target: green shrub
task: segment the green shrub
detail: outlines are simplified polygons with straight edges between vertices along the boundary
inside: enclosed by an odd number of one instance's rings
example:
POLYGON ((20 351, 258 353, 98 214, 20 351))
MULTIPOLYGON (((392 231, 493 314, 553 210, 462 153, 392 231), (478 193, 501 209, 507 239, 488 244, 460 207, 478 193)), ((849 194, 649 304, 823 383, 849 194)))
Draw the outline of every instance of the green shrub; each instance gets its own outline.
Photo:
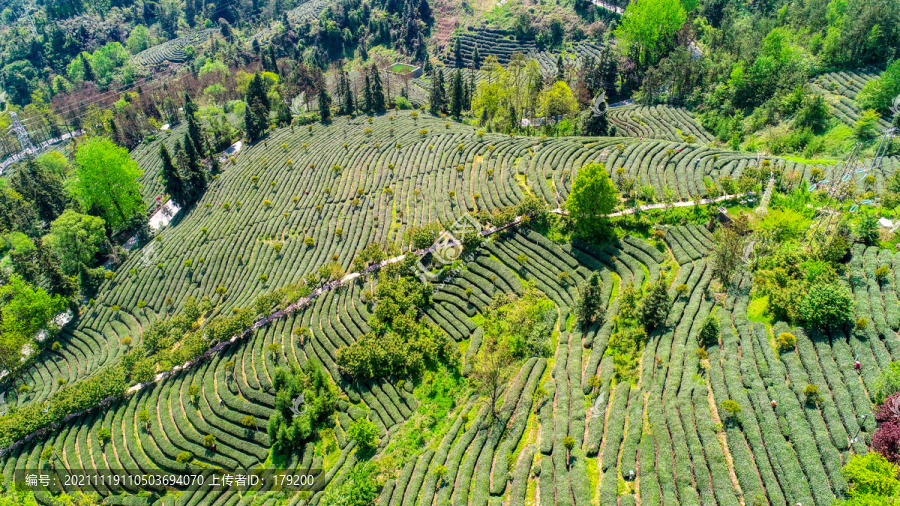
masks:
POLYGON ((842 473, 848 482, 849 488, 846 494, 852 498, 860 498, 859 503, 853 502, 847 502, 848 506, 852 504, 896 504, 896 497, 900 491, 900 480, 898 480, 898 466, 891 463, 879 453, 873 451, 862 455, 858 454, 853 456, 842 469, 842 473))
POLYGON ((741 408, 740 404, 733 400, 728 400, 723 401, 722 406, 723 409, 730 417, 734 418, 741 413, 741 408))
POLYGON ((431 473, 436 477, 437 481, 437 485, 439 486, 445 482, 448 472, 447 468, 444 466, 439 464, 432 469, 431 473))
POLYGON ((379 443, 377 426, 366 418, 362 418, 352 423, 347 432, 348 437, 357 443, 357 452, 364 454, 374 449, 379 443))
POLYGON ((822 395, 820 393, 818 386, 813 384, 809 384, 804 388, 804 393, 805 399, 807 404, 811 404, 813 405, 818 404, 824 400, 822 395))
POLYGON ((786 332, 781 332, 777 338, 778 346, 781 351, 788 351, 793 350, 796 346, 796 338, 793 334, 786 332))
POLYGON ((798 307, 799 318, 808 326, 825 329, 838 327, 850 323, 854 305, 852 295, 846 287, 837 284, 825 283, 820 283, 812 286, 802 298, 798 307))
POLYGON ((719 344, 720 328, 719 321, 712 312, 702 321, 700 330, 698 334, 698 340, 702 346, 714 346, 719 344))
POLYGON ((54 446, 50 446, 43 449, 38 457, 42 460, 51 460, 55 456, 56 450, 54 446))
POLYGON ((334 484, 326 489, 319 503, 323 506, 361 506, 374 504, 378 496, 379 488, 376 467, 372 462, 357 462, 346 477, 340 484, 334 484))

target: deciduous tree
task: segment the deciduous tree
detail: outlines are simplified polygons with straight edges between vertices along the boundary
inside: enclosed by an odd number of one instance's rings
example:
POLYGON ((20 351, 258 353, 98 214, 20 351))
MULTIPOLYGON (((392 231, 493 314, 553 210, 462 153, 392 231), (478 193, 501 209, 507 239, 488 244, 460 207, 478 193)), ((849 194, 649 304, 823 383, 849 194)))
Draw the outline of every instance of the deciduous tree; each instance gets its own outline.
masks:
POLYGON ((713 269, 713 273, 720 282, 724 285, 728 285, 732 277, 740 266, 742 261, 744 239, 731 228, 721 227, 715 231, 711 259, 713 269))
POLYGON ((498 339, 486 336, 476 357, 471 377, 478 390, 489 399, 492 417, 496 417, 498 406, 498 402, 509 380, 513 374, 513 358, 507 346, 498 339))
POLYGON ((106 237, 105 232, 104 222, 101 218, 77 213, 71 210, 67 210, 51 224, 50 233, 43 239, 60 260, 61 266, 64 272, 70 275, 76 274, 83 268, 93 267, 95 257, 106 237))
POLYGON ((603 234, 607 229, 607 220, 606 215, 612 212, 618 202, 619 195, 603 164, 592 163, 584 166, 579 170, 571 191, 566 202, 566 207, 575 224, 576 232, 580 235, 588 237, 595 237, 603 234))
POLYGON ((107 139, 91 138, 82 143, 76 153, 75 176, 72 181, 72 189, 76 198, 89 213, 98 215, 104 219, 111 229, 116 230, 125 225, 132 215, 143 212, 144 206, 140 191, 141 186, 138 180, 142 173, 137 164, 131 157, 127 149, 116 145, 107 139))
POLYGON ((680 0, 640 0, 629 3, 622 18, 620 26, 614 31, 617 44, 621 46, 622 51, 640 65, 645 67, 656 64, 665 54, 668 48, 672 46, 674 33, 683 26, 687 18, 685 10, 680 0))
POLYGON ((851 504, 896 504, 896 498, 900 490, 900 480, 898 480, 898 466, 890 462, 877 452, 870 452, 863 454, 859 454, 852 456, 841 471, 847 481, 849 486, 847 493, 851 498, 859 498, 861 502, 857 503, 851 500, 851 504))

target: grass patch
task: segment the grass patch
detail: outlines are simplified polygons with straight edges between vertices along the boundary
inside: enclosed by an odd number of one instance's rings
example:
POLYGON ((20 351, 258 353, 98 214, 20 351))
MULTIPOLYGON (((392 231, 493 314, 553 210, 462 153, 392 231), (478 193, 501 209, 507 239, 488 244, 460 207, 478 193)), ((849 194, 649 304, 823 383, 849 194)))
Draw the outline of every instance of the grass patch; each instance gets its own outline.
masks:
POLYGON ((610 271, 609 273, 613 280, 613 283, 611 291, 611 297, 607 304, 612 304, 617 296, 619 295, 619 287, 621 283, 620 276, 614 272, 610 271))
MULTIPOLYGON (((526 506, 537 506, 537 489, 538 479, 529 479, 528 481, 526 493, 526 506)), ((540 462, 543 457, 538 451, 537 453, 537 459, 535 460, 536 464, 533 464, 533 468, 540 465, 540 462)))
POLYGON ((323 470, 331 469, 335 464, 340 456, 341 452, 332 428, 327 428, 319 431, 319 440, 316 441, 314 454, 323 458, 323 470))
POLYGON ((841 160, 831 159, 808 159, 797 156, 783 156, 784 159, 794 161, 798 163, 802 163, 808 165, 834 165, 838 164, 841 160))
POLYGON ((771 324, 773 320, 772 316, 768 312, 768 296, 763 296, 751 300, 748 307, 747 314, 750 321, 763 323, 767 324, 771 324))
POLYGON ((406 74, 412 72, 416 67, 411 65, 399 63, 396 63, 387 68, 389 71, 400 74, 406 74))
POLYGON ((430 445, 439 442, 455 419, 450 414, 457 406, 466 388, 464 379, 456 372, 441 367, 436 370, 427 370, 413 392, 420 404, 412 415, 391 438, 391 442, 377 461, 380 473, 392 476, 408 462, 410 458, 420 453, 430 445))
POLYGON ((589 480, 592 499, 591 504, 600 504, 596 499, 599 499, 599 494, 596 493, 600 484, 599 457, 585 457, 587 473, 589 480))
POLYGON ((526 175, 522 174, 515 174, 514 177, 515 181, 519 184, 520 188, 529 195, 534 195, 533 191, 529 183, 526 175))
POLYGON ((879 247, 883 249, 887 249, 892 251, 897 251, 896 245, 900 242, 900 237, 896 237, 890 241, 879 241, 879 247))
POLYGON ((465 354, 471 343, 471 339, 466 339, 457 343, 458 347, 460 351, 461 355, 465 356, 465 354))

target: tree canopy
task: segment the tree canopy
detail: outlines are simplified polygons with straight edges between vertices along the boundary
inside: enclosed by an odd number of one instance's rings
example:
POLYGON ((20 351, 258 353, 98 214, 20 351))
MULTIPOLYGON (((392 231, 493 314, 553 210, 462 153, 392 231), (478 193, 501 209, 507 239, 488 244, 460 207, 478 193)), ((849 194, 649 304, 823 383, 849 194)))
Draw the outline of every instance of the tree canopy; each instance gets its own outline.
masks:
POLYGON ((807 293, 801 300, 798 311, 800 319, 809 326, 825 329, 838 327, 850 323, 853 312, 853 297, 847 288, 835 283, 820 283, 812 286, 807 293))
POLYGON ((314 360, 310 360, 302 371, 297 370, 291 371, 280 367, 275 370, 273 385, 276 391, 275 410, 268 424, 268 432, 271 439, 274 453, 282 457, 288 455, 316 433, 321 425, 334 413, 337 396, 337 390, 330 378, 314 360), (299 406, 295 406, 295 399, 302 395, 302 401, 299 406))
POLYGON ((576 111, 578 107, 577 102, 571 89, 564 81, 556 81, 552 86, 541 93, 540 99, 541 107, 540 111, 541 115, 549 121, 560 116, 566 116, 576 111))
POLYGON ((60 260, 63 271, 70 275, 77 274, 82 268, 93 266, 94 258, 106 237, 105 233, 104 220, 97 217, 81 214, 71 210, 67 210, 51 224, 51 233, 44 237, 46 243, 60 260))
POLYGON ((666 279, 662 277, 650 286, 638 305, 635 316, 643 325, 646 330, 649 331, 664 324, 670 308, 671 308, 671 298, 669 297, 666 279))
POLYGON ((56 165, 58 158, 46 156, 39 159, 29 157, 24 164, 10 178, 11 186, 33 204, 40 219, 48 223, 55 219, 62 212, 68 200, 64 190, 64 174, 58 173, 56 165))
POLYGON ((30 285, 19 275, 13 273, 8 283, 0 287, 0 368, 14 373, 21 364, 21 355, 22 347, 33 338, 38 331, 48 326, 54 316, 65 308, 66 299, 60 296, 52 296, 42 289, 30 285))
POLYGON ((605 216, 613 211, 619 199, 618 191, 612 181, 603 163, 593 163, 583 166, 579 171, 566 202, 566 206, 573 221, 577 233, 583 236, 596 236, 602 234, 607 226, 607 220, 605 216))
POLYGON ((672 35, 683 26, 687 18, 685 10, 680 0, 637 0, 629 3, 622 18, 621 23, 614 33, 617 41, 621 45, 624 52, 641 65, 654 65, 664 56, 666 50, 672 43, 672 35))
POLYGON ((890 463, 883 456, 876 452, 870 452, 861 455, 857 454, 850 458, 842 471, 849 484, 848 494, 851 498, 851 504, 885 504, 885 499, 894 498, 900 493, 900 480, 898 480, 898 466, 890 463), (854 500, 868 500, 872 502, 854 502, 854 500))
POLYGON ((337 361, 341 369, 357 378, 366 379, 395 375, 420 375, 428 366, 435 365, 438 361, 458 364, 459 352, 453 342, 440 328, 422 320, 422 313, 431 302, 431 287, 413 278, 392 279, 383 273, 375 292, 377 303, 369 320, 370 331, 350 345, 338 349, 337 361))
POLYGON ((900 61, 896 61, 889 65, 882 75, 867 82, 857 96, 856 99, 860 106, 865 109, 875 109, 884 112, 888 112, 889 108, 893 103, 894 98, 900 95, 900 61))
POLYGON ((144 205, 141 196, 139 178, 142 173, 137 164, 131 157, 127 149, 119 146, 107 139, 94 137, 89 139, 80 145, 76 153, 75 177, 72 181, 72 192, 85 210, 92 214, 98 215, 104 219, 111 229, 116 230, 125 225, 134 214, 143 213, 144 205))

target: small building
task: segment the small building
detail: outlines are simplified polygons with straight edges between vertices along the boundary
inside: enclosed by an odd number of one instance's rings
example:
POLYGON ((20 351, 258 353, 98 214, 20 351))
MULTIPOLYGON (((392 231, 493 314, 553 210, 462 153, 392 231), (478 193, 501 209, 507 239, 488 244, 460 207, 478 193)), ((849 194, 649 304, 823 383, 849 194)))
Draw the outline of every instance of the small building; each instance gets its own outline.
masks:
POLYGON ((730 224, 733 220, 728 214, 727 208, 721 206, 717 208, 718 214, 718 219, 720 223, 725 224, 730 224))
POLYGON ((879 227, 883 228, 887 228, 889 229, 893 227, 894 225, 892 221, 884 217, 880 217, 877 223, 879 227))

